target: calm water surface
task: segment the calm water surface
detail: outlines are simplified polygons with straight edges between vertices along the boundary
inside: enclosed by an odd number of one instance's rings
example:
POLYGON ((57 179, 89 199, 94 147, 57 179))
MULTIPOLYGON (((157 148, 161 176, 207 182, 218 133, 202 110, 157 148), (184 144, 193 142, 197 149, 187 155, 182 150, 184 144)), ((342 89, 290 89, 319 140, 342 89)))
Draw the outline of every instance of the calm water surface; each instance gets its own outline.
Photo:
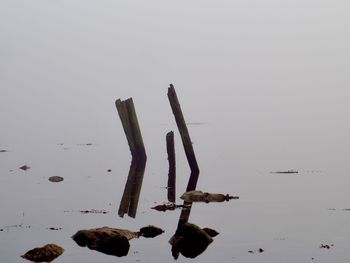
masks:
POLYGON ((177 162, 177 203, 181 204, 180 195, 185 191, 190 172, 166 94, 169 83, 174 83, 185 116, 201 172, 197 186, 199 190, 240 196, 239 200, 222 203, 193 204, 189 221, 203 227, 213 228, 220 233, 204 253, 191 260, 180 255, 178 262, 347 262, 350 255, 350 222, 349 163, 349 77, 345 67, 350 63, 348 3, 341 1, 263 1, 195 1, 191 2, 137 1, 30 1, 12 0, 1 3, 0 86, 0 151, 0 173, 0 262, 25 262, 20 256, 30 249, 49 243, 55 243, 65 248, 65 253, 54 262, 174 262, 168 240, 175 233, 181 210, 158 212, 150 208, 167 201, 166 188, 168 167, 164 137, 169 130, 174 130, 177 162), (133 97, 148 157, 136 217, 119 217, 117 212, 126 182, 131 160, 129 149, 114 103, 115 99, 133 97), (127 257, 118 258, 77 246, 70 237, 78 230, 106 226, 135 230, 150 224, 160 227, 166 232, 153 239, 133 239, 127 257), (48 182, 49 176, 63 176, 65 181, 59 183, 48 182), (270 171, 299 170, 299 174, 274 174, 270 171), (92 209, 109 212, 84 214, 79 211, 92 209), (334 245, 329 249, 320 249, 321 244, 334 245), (25 164, 32 168, 26 171, 18 169, 25 164), (51 226, 61 230, 50 230, 51 226))

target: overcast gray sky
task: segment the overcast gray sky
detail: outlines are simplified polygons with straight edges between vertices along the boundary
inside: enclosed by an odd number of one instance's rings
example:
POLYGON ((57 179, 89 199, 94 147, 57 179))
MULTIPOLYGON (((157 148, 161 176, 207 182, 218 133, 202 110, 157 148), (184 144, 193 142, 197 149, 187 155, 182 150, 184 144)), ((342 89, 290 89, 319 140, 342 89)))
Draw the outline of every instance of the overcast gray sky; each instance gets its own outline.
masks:
POLYGON ((258 130, 270 126, 306 124, 315 119, 326 135, 333 126, 344 132, 342 139, 349 130, 347 123, 349 109, 350 15, 350 2, 343 0, 284 0, 186 1, 50 0, 2 0, 0 4, 0 86, 1 92, 0 101, 1 137, 6 141, 11 142, 23 138, 23 134, 36 135, 40 126, 44 135, 56 138, 58 129, 63 136, 80 136, 95 126, 104 126, 114 117, 113 102, 116 98, 134 97, 141 112, 143 123, 152 123, 151 116, 157 115, 155 122, 163 123, 169 121, 169 114, 161 114, 167 105, 165 90, 169 83, 174 83, 182 98, 189 121, 214 121, 220 116, 231 121, 228 125, 243 124, 258 130))

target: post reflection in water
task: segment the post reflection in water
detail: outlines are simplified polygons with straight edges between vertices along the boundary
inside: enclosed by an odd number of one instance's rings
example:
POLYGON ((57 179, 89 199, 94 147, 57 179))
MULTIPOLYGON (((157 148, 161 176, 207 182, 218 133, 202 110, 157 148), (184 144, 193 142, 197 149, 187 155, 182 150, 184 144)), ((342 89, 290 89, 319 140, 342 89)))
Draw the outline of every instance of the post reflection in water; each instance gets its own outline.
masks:
POLYGON ((135 218, 136 216, 140 193, 142 185, 143 179, 146 163, 146 159, 133 158, 131 163, 127 181, 125 186, 123 195, 120 204, 118 211, 119 217, 123 217, 126 213, 131 217, 135 218))
MULTIPOLYGON (((188 258, 195 258, 206 250, 209 244, 213 242, 213 237, 218 234, 215 230, 207 228, 203 228, 203 229, 196 225, 188 222, 191 211, 192 206, 192 202, 184 201, 182 210, 179 218, 177 230, 176 231, 169 241, 172 246, 171 252, 175 260, 178 258, 180 253, 184 256, 188 258)), ((196 189, 196 187, 199 175, 199 172, 192 172, 187 186, 187 191, 191 191, 196 189)))

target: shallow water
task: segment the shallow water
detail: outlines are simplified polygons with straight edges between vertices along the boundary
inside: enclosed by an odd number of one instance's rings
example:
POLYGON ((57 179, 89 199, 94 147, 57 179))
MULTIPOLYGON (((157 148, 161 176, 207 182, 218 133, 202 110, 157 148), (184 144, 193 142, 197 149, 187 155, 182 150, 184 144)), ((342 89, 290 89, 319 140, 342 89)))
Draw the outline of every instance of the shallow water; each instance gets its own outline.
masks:
POLYGON ((65 253, 54 262, 172 262, 171 247, 168 241, 176 230, 181 210, 159 212, 150 208, 167 201, 166 189, 168 168, 165 144, 166 133, 172 129, 175 133, 177 176, 177 204, 183 204, 179 197, 185 191, 190 171, 166 94, 169 83, 174 83, 189 130, 201 172, 197 186, 199 190, 240 196, 239 200, 221 203, 197 203, 193 205, 189 221, 203 227, 213 228, 220 233, 204 253, 191 260, 180 255, 178 262, 346 262, 350 255, 350 218, 348 165, 350 127, 348 120, 350 94, 348 73, 344 70, 349 62, 348 36, 349 18, 345 11, 348 4, 343 2, 296 1, 283 3, 254 1, 196 1, 192 2, 130 1, 12 1, 3 1, 0 11, 2 33, 0 72, 0 139, 0 163, 0 257, 2 262, 25 262, 20 256, 30 249, 49 243, 55 243, 65 248, 65 253), (130 167, 131 157, 125 136, 114 103, 115 99, 133 97, 148 157, 136 217, 118 217, 118 210, 130 167), (77 246, 70 237, 78 230, 106 226, 135 230, 150 224, 160 227, 166 232, 153 239, 133 239, 127 257, 118 258, 77 246), (274 174, 270 172, 297 169, 298 174, 274 174), (52 176, 63 176, 65 181, 53 183, 47 179, 52 176), (108 213, 80 213, 92 209, 108 213), (18 168, 22 165, 31 166, 26 172, 18 168), (333 245, 328 249, 320 248, 321 244, 333 245))

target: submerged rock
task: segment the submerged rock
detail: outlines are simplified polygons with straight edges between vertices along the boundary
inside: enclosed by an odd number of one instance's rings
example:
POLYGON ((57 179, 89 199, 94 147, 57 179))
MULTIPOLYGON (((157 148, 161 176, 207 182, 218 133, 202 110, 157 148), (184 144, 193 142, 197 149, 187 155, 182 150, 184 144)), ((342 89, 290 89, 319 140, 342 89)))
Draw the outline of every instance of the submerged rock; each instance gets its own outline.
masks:
POLYGON ((64 178, 60 176, 51 176, 48 180, 51 182, 60 182, 64 180, 64 178))
POLYGON ((105 227, 87 230, 81 230, 72 236, 73 240, 80 246, 85 247, 86 245, 89 249, 94 250, 101 252, 105 254, 112 255, 120 257, 127 255, 130 247, 129 241, 130 239, 139 237, 138 233, 127 230, 105 227))
POLYGON ((185 192, 180 198, 188 202, 207 202, 205 203, 212 202, 219 202, 228 201, 232 199, 239 199, 239 197, 237 196, 231 196, 228 194, 224 195, 224 194, 211 193, 194 190, 193 191, 185 192))
POLYGON ((61 247, 55 244, 47 244, 47 245, 30 250, 23 255, 21 257, 34 262, 50 262, 61 255, 64 251, 65 250, 61 247))
POLYGON ((140 236, 142 236, 146 238, 153 238, 165 232, 161 229, 157 227, 150 225, 146 227, 142 227, 139 232, 140 236))
POLYGON ((188 258, 194 258, 196 257, 206 250, 209 244, 213 242, 212 235, 214 236, 218 234, 216 231, 208 228, 201 229, 201 228, 194 224, 186 223, 177 230, 175 234, 169 241, 172 246, 172 254, 174 259, 178 259, 179 253, 188 258))

